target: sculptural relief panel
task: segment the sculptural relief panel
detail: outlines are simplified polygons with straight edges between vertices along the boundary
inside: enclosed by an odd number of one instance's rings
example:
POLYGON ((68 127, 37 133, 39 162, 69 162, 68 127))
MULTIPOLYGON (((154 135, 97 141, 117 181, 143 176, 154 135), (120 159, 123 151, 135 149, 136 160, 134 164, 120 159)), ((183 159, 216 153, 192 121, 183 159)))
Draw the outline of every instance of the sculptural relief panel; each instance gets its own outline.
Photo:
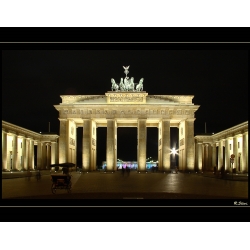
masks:
POLYGON ((182 114, 182 110, 181 109, 177 109, 176 113, 177 115, 181 115, 182 114))

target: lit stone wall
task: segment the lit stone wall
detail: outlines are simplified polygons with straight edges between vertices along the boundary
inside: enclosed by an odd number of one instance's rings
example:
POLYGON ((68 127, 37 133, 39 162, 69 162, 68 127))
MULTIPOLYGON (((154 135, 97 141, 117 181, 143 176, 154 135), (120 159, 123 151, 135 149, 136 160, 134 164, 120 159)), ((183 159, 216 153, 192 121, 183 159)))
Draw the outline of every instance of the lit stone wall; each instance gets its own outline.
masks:
POLYGON ((30 169, 43 169, 46 165, 47 158, 51 160, 48 163, 48 165, 55 161, 53 157, 47 156, 47 150, 43 156, 42 151, 42 144, 44 144, 46 149, 45 141, 49 146, 52 142, 56 145, 55 147, 57 148, 58 135, 54 134, 42 134, 34 132, 13 124, 9 123, 5 121, 2 121, 2 171, 18 171, 30 169), (35 156, 35 147, 37 147, 37 152, 35 156), (35 163, 35 158, 36 156, 36 166, 35 163))
POLYGON ((197 135, 194 137, 197 149, 198 145, 200 144, 204 145, 207 144, 211 145, 211 152, 205 160, 204 155, 204 148, 202 152, 196 150, 196 163, 195 162, 196 167, 200 170, 200 159, 202 156, 203 162, 202 170, 203 169, 212 171, 215 165, 220 172, 222 166, 224 166, 226 171, 232 172, 233 167, 236 172, 248 172, 248 121, 237 125, 228 129, 215 134, 209 135, 197 135), (231 155, 235 155, 233 164, 231 164, 231 155), (216 146, 218 152, 216 154, 216 146))

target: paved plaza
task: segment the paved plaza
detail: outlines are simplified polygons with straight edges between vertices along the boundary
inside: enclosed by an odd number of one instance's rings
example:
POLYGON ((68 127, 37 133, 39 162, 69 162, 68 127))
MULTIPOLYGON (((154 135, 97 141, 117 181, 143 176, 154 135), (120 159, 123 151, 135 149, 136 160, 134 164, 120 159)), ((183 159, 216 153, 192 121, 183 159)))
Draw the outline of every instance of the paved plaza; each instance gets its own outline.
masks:
POLYGON ((24 173, 2 173, 2 199, 238 199, 248 199, 248 175, 227 175, 224 180, 212 173, 165 173, 139 173, 132 171, 123 175, 121 171, 113 172, 88 172, 90 173, 71 172, 72 178, 72 188, 70 193, 63 189, 57 190, 54 195, 51 191, 51 180, 50 171, 41 171, 42 175, 40 180, 36 180, 34 172, 30 180, 26 177, 24 173))

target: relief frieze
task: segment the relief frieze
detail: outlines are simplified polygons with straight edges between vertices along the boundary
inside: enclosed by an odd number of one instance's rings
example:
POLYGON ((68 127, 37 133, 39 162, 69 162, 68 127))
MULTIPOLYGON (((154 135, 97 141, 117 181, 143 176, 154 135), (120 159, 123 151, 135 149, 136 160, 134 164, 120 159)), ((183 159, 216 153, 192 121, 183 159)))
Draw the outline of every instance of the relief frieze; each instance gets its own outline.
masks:
POLYGON ((116 97, 110 97, 110 102, 143 102, 143 97, 139 97, 131 96, 132 97, 126 96, 118 96, 116 97))
POLYGON ((184 139, 185 138, 181 139, 179 144, 180 146, 184 145, 184 139))
POLYGON ((176 112, 177 115, 181 115, 182 114, 182 110, 180 109, 179 108, 176 112))
POLYGON ((75 146, 75 140, 73 138, 69 138, 69 144, 75 146))

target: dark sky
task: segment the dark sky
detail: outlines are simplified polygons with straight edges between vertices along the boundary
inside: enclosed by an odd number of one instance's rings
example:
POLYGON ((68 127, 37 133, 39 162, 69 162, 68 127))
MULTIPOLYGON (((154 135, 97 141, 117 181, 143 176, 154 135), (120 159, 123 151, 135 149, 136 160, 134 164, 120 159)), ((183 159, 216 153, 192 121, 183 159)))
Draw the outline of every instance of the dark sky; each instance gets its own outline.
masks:
MULTIPOLYGON (((103 95, 110 90, 112 77, 118 82, 120 78, 125 76, 123 66, 130 65, 128 77, 134 77, 136 83, 144 77, 144 90, 150 95, 194 95, 193 103, 201 106, 195 114, 195 134, 205 132, 205 121, 207 133, 218 132, 248 120, 248 51, 239 49, 219 50, 210 49, 206 50, 178 50, 174 49, 160 50, 155 45, 155 49, 147 50, 87 50, 30 50, 2 50, 2 119, 9 122, 37 132, 47 132, 49 121, 51 132, 59 133, 58 111, 52 106, 61 103, 60 95, 92 95, 103 95)), ((119 133, 125 134, 125 139, 121 139, 118 143, 130 147, 136 152, 136 130, 121 128, 119 133), (135 133, 135 141, 128 140, 127 133, 135 133)), ((148 132, 153 134, 154 139, 148 138, 148 156, 150 156, 150 145, 157 144, 157 130, 149 128, 148 132)), ((105 131, 101 128, 97 135, 104 138, 103 144, 105 144, 105 131)), ((125 158, 124 154, 118 152, 118 158, 125 158)), ((130 161, 136 157, 136 153, 131 153, 130 161)), ((100 152, 98 158, 104 157, 100 152)), ((157 155, 157 150, 151 154, 157 155)))

